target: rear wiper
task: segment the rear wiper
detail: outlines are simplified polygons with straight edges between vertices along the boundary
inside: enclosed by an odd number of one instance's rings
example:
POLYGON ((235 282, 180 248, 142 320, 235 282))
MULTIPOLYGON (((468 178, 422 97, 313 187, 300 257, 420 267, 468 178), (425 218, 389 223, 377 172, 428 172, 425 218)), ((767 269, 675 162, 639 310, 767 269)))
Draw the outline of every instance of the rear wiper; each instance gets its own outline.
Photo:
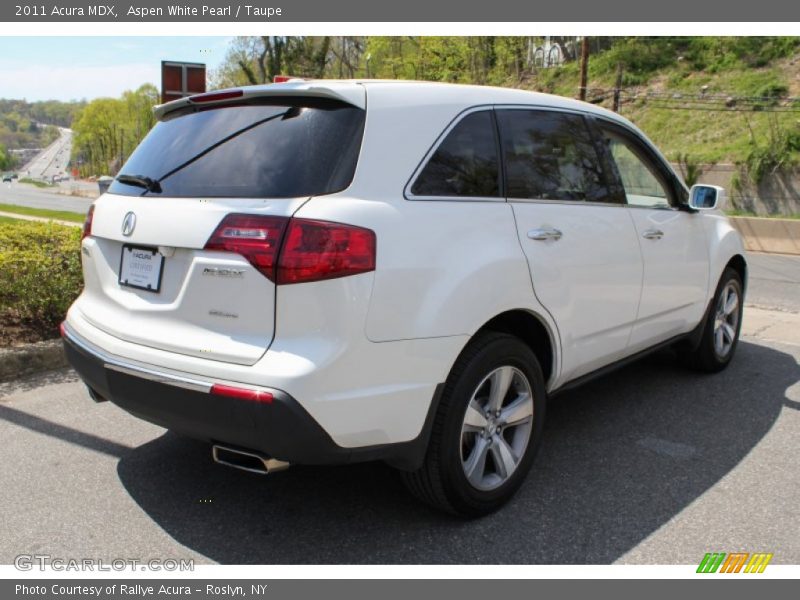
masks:
POLYGON ((119 174, 115 179, 120 182, 127 185, 131 185, 144 188, 149 192, 156 193, 161 193, 162 191, 159 181, 158 181, 146 176, 139 175, 119 174))
POLYGON ((296 107, 292 107, 282 112, 257 121, 239 129, 218 141, 212 144, 203 150, 177 166, 160 177, 157 183, 168 178, 202 158, 217 148, 243 134, 261 125, 279 118, 288 119, 296 117, 300 112, 295 111, 296 107))

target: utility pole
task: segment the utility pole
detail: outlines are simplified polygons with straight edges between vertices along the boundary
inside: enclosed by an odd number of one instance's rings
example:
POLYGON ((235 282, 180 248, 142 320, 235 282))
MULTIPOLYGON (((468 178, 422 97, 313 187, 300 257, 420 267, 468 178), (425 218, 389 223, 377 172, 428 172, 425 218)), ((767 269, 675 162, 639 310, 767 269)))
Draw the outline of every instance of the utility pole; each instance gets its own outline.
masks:
POLYGON ((619 112, 620 108, 620 97, 622 84, 623 68, 623 64, 620 62, 617 67, 617 75, 615 87, 613 97, 613 108, 614 112, 619 112))
POLYGON ((580 100, 585 101, 587 94, 587 89, 589 45, 588 38, 587 36, 583 36, 581 46, 580 80, 579 97, 580 100))

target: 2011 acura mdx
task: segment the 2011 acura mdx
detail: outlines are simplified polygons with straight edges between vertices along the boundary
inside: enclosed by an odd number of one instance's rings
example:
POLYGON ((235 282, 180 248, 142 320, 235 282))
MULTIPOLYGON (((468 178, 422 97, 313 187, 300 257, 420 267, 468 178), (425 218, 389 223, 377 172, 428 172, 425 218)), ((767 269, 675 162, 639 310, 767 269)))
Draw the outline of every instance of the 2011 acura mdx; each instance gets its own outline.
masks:
POLYGON ((87 217, 81 248, 86 288, 69 311, 62 329, 68 357, 96 400, 108 399, 134 415, 212 444, 215 461, 263 473, 292 464, 323 464, 382 460, 402 470, 411 491, 431 504, 462 515, 481 515, 499 507, 522 483, 540 443, 548 396, 650 351, 672 344, 692 367, 714 372, 727 366, 736 351, 747 271, 742 241, 723 213, 724 190, 699 184, 689 191, 661 154, 636 127, 617 114, 570 99, 510 89, 426 83, 367 81, 291 81, 284 83, 206 93, 156 107, 158 121, 87 217))

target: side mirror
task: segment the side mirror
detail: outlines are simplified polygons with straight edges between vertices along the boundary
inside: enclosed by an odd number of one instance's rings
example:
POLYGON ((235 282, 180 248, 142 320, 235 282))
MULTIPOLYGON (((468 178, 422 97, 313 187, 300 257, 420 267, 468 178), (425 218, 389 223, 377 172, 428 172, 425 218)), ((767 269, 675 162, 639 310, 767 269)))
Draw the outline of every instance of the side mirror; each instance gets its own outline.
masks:
POLYGON ((690 208, 697 210, 706 210, 723 209, 726 202, 726 194, 724 188, 717 186, 701 184, 697 184, 691 187, 689 203, 690 208))

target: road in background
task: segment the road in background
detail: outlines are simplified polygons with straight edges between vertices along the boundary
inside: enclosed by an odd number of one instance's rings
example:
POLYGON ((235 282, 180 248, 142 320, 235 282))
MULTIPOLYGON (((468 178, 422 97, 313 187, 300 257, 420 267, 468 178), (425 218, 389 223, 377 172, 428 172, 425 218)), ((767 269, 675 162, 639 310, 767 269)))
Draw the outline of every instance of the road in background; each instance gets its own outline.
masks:
MULTIPOLYGON (((785 311, 800 313, 800 256, 758 253, 748 253, 747 258, 749 269, 748 288, 746 298, 748 304, 785 311)), ((14 183, 0 185, 0 203, 13 204, 37 208, 72 211, 85 214, 94 199, 67 195, 59 192, 57 188, 38 188, 25 184, 14 183)), ((62 186, 75 185, 75 182, 63 182, 62 186)), ((96 184, 84 184, 96 190, 96 184)))
POLYGON ((60 176, 67 175, 67 166, 71 153, 73 133, 71 129, 59 127, 60 137, 25 165, 20 171, 20 176, 43 180, 50 182, 54 176, 60 176))
MULTIPOLYGON (((38 188, 31 185, 15 182, 0 185, 0 203, 11 204, 36 208, 77 212, 85 215, 94 199, 78 196, 73 196, 60 193, 58 188, 38 188)), ((63 185, 69 185, 66 181, 63 185)))
POLYGON ((746 303, 768 308, 800 313, 800 256, 758 253, 750 253, 747 257, 749 269, 749 281, 746 296, 746 303))
MULTIPOLYGON (((748 253, 747 257, 749 272, 746 300, 748 304, 784 311, 800 313, 800 256, 759 253, 748 253)), ((67 195, 59 192, 57 188, 38 188, 25 184, 13 183, 0 185, 0 203, 56 210, 65 210, 85 214, 94 199, 67 195)), ((63 182, 62 186, 76 185, 74 182, 63 182)), ((97 184, 85 184, 95 189, 97 184)))
POLYGON ((0 191, 0 202, 23 205, 38 208, 47 208, 57 210, 70 210, 85 213, 92 199, 98 195, 97 182, 72 179, 68 167, 72 149, 73 130, 59 127, 60 137, 32 159, 17 172, 20 178, 29 178, 53 184, 54 177, 59 180, 51 188, 38 188, 32 185, 15 182, 3 185, 0 191), (87 200, 81 203, 59 202, 65 196, 88 196, 87 200))

